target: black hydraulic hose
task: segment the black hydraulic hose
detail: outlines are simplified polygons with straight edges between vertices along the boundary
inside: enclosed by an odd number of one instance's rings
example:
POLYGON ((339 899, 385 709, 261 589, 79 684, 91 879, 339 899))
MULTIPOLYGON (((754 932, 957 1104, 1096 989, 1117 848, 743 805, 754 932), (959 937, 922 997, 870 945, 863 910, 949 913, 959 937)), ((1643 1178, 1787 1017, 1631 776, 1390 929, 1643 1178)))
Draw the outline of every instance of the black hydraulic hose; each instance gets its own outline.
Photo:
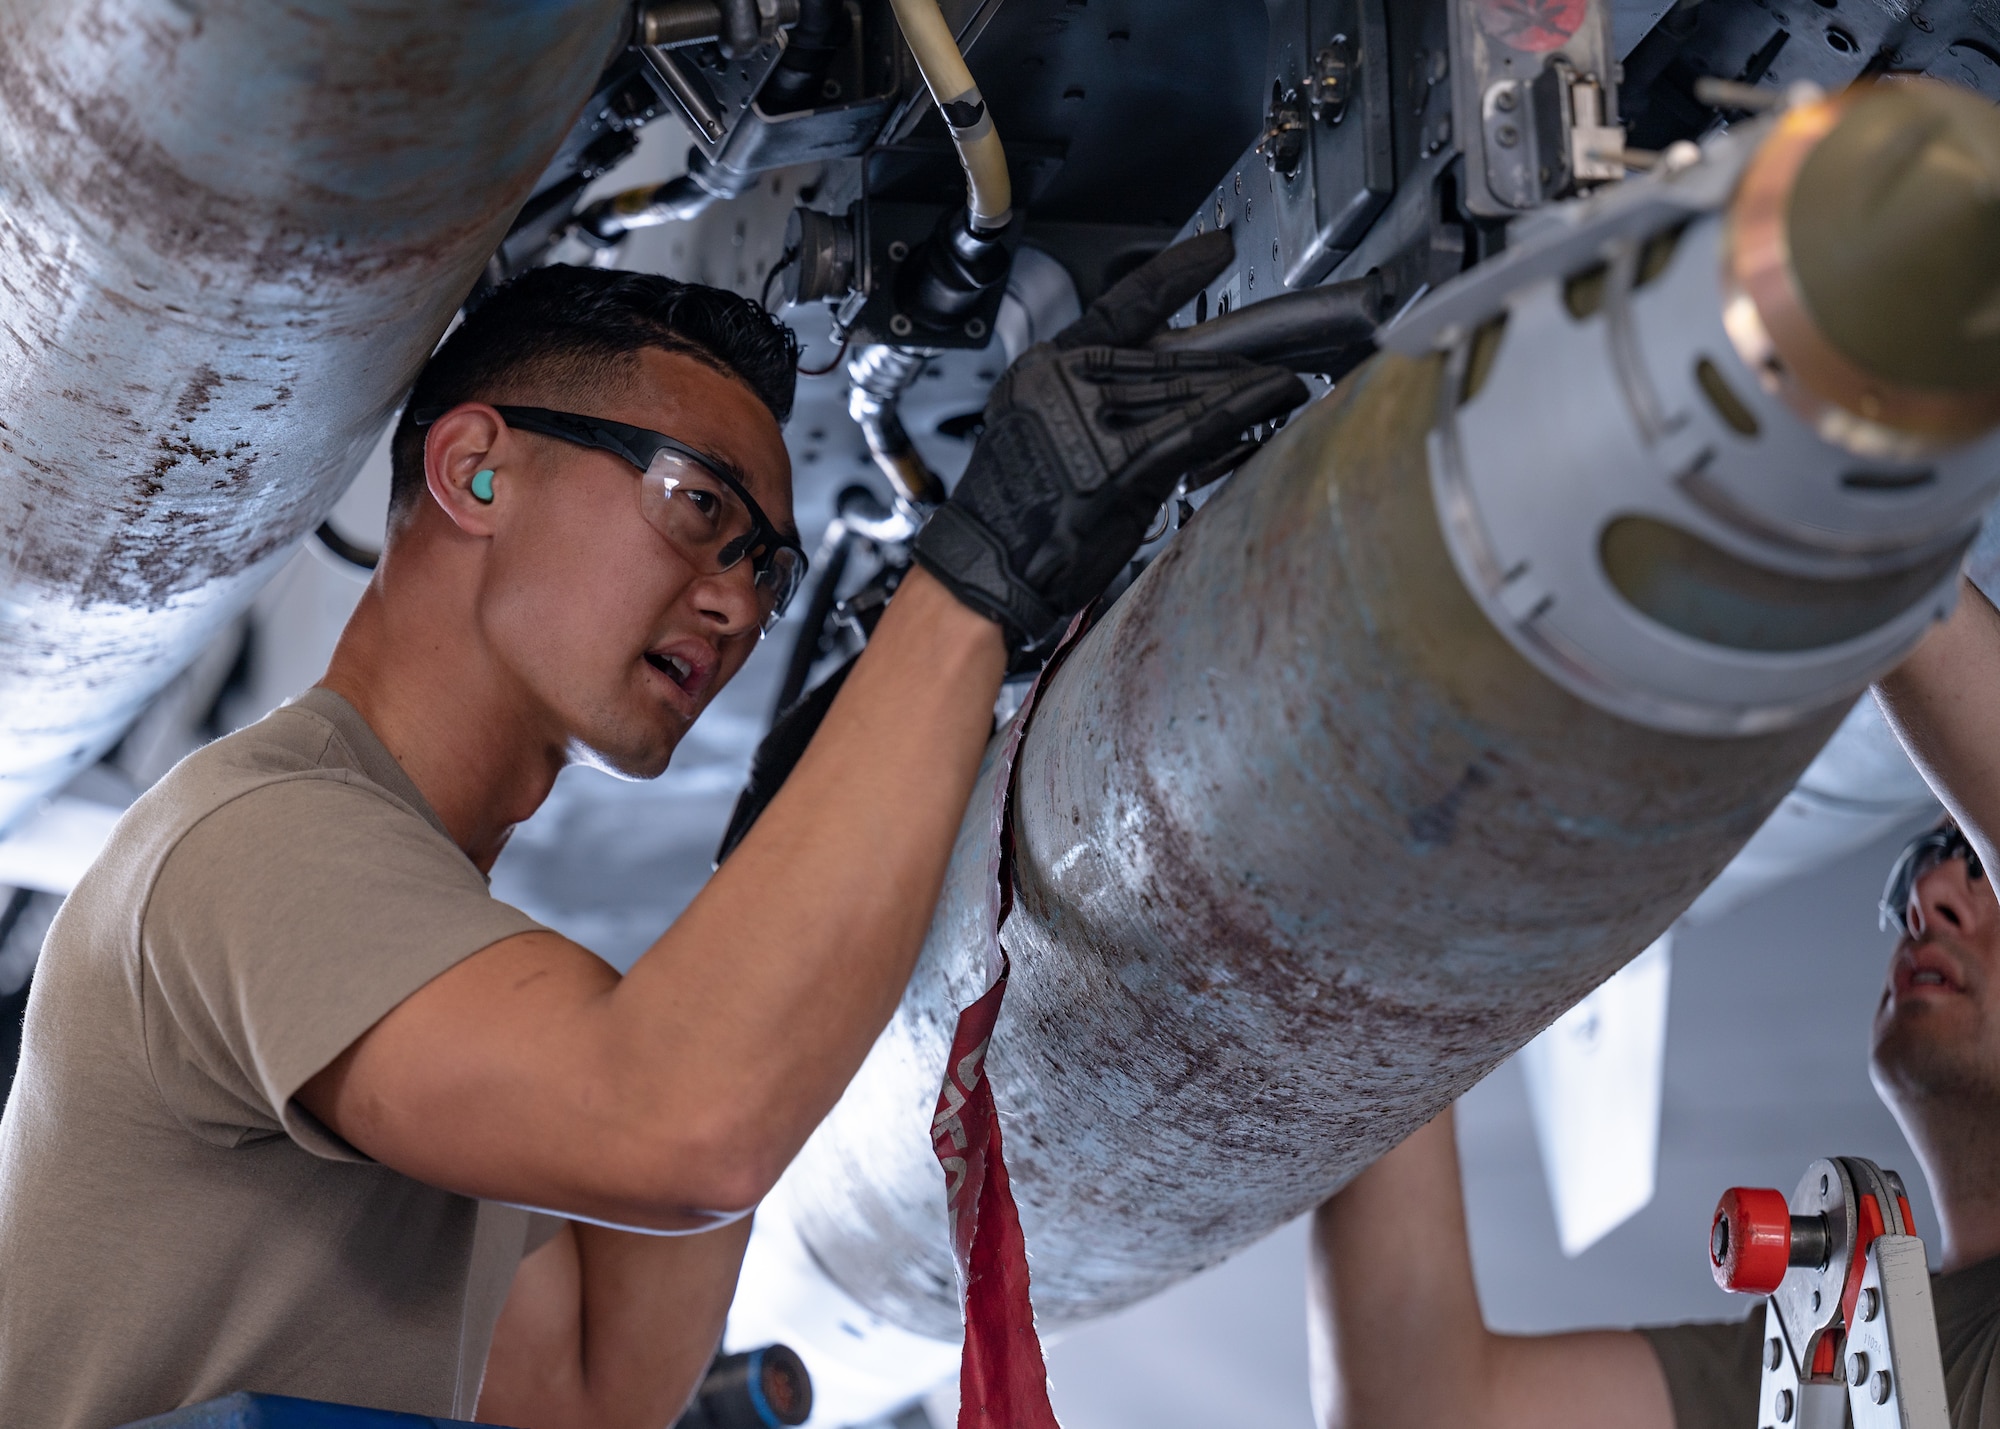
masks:
POLYGON ((1167 329, 1149 342, 1153 350, 1231 354, 1338 379, 1374 352, 1374 339, 1383 319, 1383 290, 1379 273, 1362 278, 1288 293, 1244 306, 1220 317, 1188 327, 1167 329))
POLYGON ((780 114, 813 107, 821 98, 826 77, 848 21, 845 0, 800 0, 798 22, 792 29, 784 52, 758 95, 758 105, 767 114, 780 114))
POLYGON ((744 838, 796 766, 859 656, 855 655, 782 713, 755 750, 746 784, 740 795, 714 859, 718 867, 744 838))
POLYGON ((854 534, 843 528, 826 560, 822 564, 790 654, 788 666, 773 708, 773 723, 800 698, 812 668, 820 657, 825 626, 837 600, 837 593, 856 540, 854 534))
MULTIPOLYGON (((715 857, 718 867, 748 832, 795 767, 859 656, 853 656, 808 692, 803 686, 821 655, 820 642, 836 604, 837 591, 850 556, 862 541, 892 545, 914 533, 890 534, 898 513, 885 507, 870 489, 858 485, 845 488, 836 501, 837 523, 831 550, 814 562, 819 572, 776 704, 772 724, 754 754, 748 776, 715 857)), ((894 585, 899 564, 891 563, 881 568, 855 599, 865 600, 871 589, 882 598, 854 615, 866 641, 894 585)))

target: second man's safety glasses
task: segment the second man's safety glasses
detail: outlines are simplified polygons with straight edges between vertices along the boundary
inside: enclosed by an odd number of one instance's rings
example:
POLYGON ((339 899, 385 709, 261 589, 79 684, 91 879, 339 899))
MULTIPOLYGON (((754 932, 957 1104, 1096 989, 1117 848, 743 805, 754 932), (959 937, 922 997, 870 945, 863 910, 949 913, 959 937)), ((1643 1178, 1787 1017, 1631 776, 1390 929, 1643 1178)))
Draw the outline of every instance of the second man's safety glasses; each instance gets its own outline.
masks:
MULTIPOLYGON (((801 546, 774 526, 741 483, 714 459, 663 433, 608 420, 537 407, 505 405, 494 408, 511 427, 617 455, 640 472, 639 504, 643 517, 703 574, 722 574, 748 559, 759 604, 760 632, 767 632, 784 613, 804 579, 809 562, 801 546)), ((436 421, 448 409, 429 409, 412 414, 419 428, 436 421)))
POLYGON ((1982 878, 1983 870, 1977 853, 1957 825, 1948 820, 1939 826, 1916 836, 1906 846, 1893 865, 1879 905, 1879 919, 1883 931, 1917 936, 1921 931, 1912 918, 1911 911, 1918 885, 1924 876, 1952 857, 1965 860, 1968 878, 1982 878))

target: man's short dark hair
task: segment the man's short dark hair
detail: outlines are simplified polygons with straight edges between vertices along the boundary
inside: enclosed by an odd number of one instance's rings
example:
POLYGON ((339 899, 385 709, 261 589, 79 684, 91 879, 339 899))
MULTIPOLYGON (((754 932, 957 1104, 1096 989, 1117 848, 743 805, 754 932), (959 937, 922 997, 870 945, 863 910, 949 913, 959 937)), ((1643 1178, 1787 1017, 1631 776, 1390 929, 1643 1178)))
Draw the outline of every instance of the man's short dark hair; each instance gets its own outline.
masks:
POLYGON ((685 355, 744 382, 782 423, 789 417, 794 399, 798 345, 794 333, 757 303, 725 290, 649 274, 554 265, 529 271, 496 290, 466 317, 421 370, 392 440, 391 526, 415 507, 425 489, 424 430, 414 424, 411 413, 506 395, 577 398, 628 373, 634 354, 648 347, 685 355))

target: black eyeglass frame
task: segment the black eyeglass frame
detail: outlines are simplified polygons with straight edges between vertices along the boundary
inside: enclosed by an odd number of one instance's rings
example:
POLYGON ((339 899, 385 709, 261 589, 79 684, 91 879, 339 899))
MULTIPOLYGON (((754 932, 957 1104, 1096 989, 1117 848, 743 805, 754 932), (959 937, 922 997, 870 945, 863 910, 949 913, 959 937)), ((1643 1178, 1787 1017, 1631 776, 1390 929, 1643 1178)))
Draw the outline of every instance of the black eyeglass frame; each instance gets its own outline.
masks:
MULTIPOLYGON (((643 475, 660 452, 668 451, 692 461, 725 485, 744 505, 752 521, 752 530, 723 548, 721 559, 725 571, 747 556, 754 572, 761 573, 771 567, 778 549, 791 549, 798 562, 798 574, 793 593, 802 586, 811 562, 801 544, 777 529, 741 482, 704 452, 663 433, 610 420, 532 406, 497 405, 493 408, 511 426, 583 447, 609 452, 634 466, 643 475), (741 549, 732 557, 727 552, 739 545, 741 549)), ((428 408, 412 413, 412 424, 423 429, 442 417, 451 408, 428 408)), ((789 598, 773 611, 773 618, 782 614, 789 598)))
POLYGON ((1976 850, 1955 823, 1949 821, 1911 838, 1892 865, 1878 908, 1880 925, 1883 932, 1905 933, 1909 931, 1909 904, 1922 877, 1932 869, 1953 858, 1962 858, 1966 864, 1968 876, 1974 879, 1984 877, 1983 866, 1976 850))

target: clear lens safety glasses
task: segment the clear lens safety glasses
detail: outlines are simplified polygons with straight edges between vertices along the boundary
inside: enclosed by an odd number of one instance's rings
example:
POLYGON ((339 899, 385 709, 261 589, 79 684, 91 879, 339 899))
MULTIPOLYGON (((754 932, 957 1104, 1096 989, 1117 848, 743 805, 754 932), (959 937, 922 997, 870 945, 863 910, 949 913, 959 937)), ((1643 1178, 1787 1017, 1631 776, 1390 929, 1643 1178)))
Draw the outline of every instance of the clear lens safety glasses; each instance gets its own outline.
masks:
POLYGON ((768 632, 785 611, 803 581, 805 561, 798 548, 783 543, 731 483, 689 454, 664 448, 655 454, 641 479, 640 506, 645 519, 703 574, 717 576, 750 561, 761 631, 768 632))
POLYGON ((1883 932, 1917 935, 1922 931, 1911 919, 1911 909, 1918 885, 1927 874, 1949 859, 1957 857, 1965 861, 1969 878, 1983 877, 1982 865, 1970 842, 1955 824, 1948 822, 1915 837, 1908 843, 1892 867, 1879 906, 1879 921, 1883 932))

